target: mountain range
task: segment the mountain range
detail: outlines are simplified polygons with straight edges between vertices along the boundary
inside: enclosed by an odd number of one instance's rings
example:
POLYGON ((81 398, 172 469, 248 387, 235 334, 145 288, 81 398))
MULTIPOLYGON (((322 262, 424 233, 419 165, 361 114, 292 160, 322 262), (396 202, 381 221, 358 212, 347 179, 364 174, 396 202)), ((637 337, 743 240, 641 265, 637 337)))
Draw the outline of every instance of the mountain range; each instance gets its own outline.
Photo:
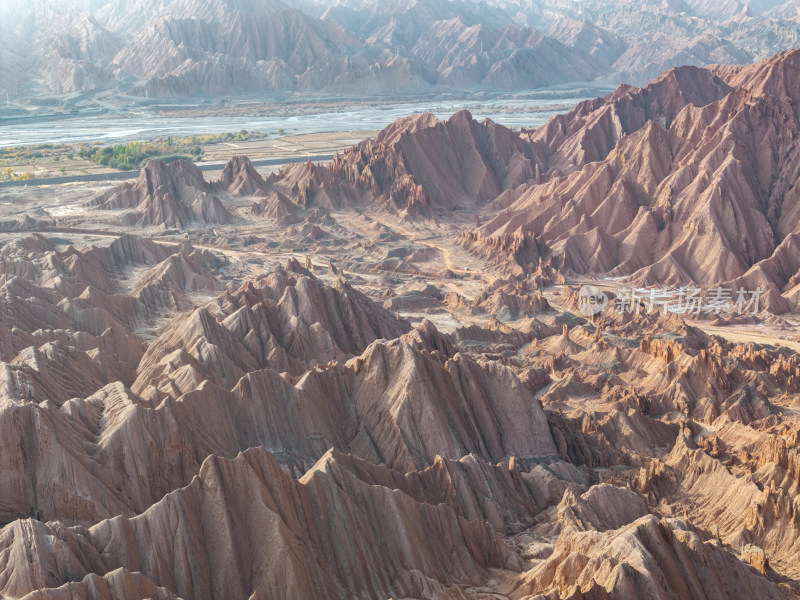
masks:
POLYGON ((92 0, 78 4, 39 0, 0 7, 0 67, 4 91, 17 98, 99 93, 111 89, 135 96, 181 97, 198 95, 219 96, 260 91, 377 94, 419 93, 466 88, 525 90, 568 83, 587 82, 642 84, 674 65, 745 64, 795 46, 800 38, 798 8, 794 3, 682 2, 588 2, 465 0, 412 0, 336 2, 289 0, 92 0))
POLYGON ((540 257, 547 256, 571 273, 625 278, 641 285, 727 285, 767 291, 763 302, 779 313, 797 306, 800 294, 795 248, 799 237, 796 189, 800 175, 795 141, 800 133, 800 92, 793 74, 800 72, 800 52, 792 50, 747 67, 676 67, 641 88, 623 84, 606 97, 586 101, 535 130, 512 130, 487 120, 479 123, 465 110, 442 122, 426 112, 399 120, 376 136, 340 154, 328 165, 294 165, 269 178, 269 186, 304 207, 321 207, 327 210, 369 204, 412 218, 447 214, 454 210, 477 216, 483 224, 464 233, 466 245, 474 252, 494 253, 498 247, 511 250, 508 264, 524 270, 535 268, 540 257))

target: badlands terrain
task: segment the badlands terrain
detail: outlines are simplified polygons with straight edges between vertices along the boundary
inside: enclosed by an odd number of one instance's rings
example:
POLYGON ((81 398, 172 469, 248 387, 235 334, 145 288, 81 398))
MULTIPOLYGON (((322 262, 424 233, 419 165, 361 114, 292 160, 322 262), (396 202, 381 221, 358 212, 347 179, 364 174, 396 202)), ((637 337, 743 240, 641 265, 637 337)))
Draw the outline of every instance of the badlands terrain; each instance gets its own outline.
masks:
POLYGON ((800 597, 800 369, 797 357, 800 290, 800 52, 785 52, 749 67, 673 68, 642 88, 622 86, 606 97, 584 102, 535 129, 512 130, 461 111, 443 122, 428 114, 411 115, 323 163, 300 163, 266 174, 239 155, 212 179, 188 162, 151 162, 129 183, 3 188, 0 193, 0 596, 9 598, 158 599, 386 598, 479 599, 776 599, 800 597), (681 314, 635 301, 619 312, 620 300, 631 287, 762 289, 759 306, 681 314), (589 281, 610 300, 603 311, 588 315, 579 288, 589 281))

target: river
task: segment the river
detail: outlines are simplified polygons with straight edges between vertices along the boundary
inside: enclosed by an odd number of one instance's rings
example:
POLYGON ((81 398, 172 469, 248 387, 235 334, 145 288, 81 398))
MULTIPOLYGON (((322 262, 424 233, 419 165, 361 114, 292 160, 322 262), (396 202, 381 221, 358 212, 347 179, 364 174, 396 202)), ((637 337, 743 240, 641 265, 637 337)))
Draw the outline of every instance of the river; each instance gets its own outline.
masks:
MULTIPOLYGON (((175 137, 218 133, 235 132, 242 130, 272 132, 282 129, 283 135, 381 129, 400 117, 424 111, 432 112, 439 118, 445 118, 462 109, 469 109, 477 120, 487 118, 509 127, 537 127, 557 112, 563 112, 587 97, 564 93, 565 97, 531 98, 509 98, 486 100, 431 101, 373 105, 366 104, 356 105, 351 110, 336 112, 312 112, 298 110, 296 115, 282 107, 280 115, 252 117, 246 116, 175 116, 148 114, 144 110, 122 116, 109 113, 96 116, 77 116, 4 124, 0 120, 0 148, 36 144, 63 144, 98 141, 106 144, 171 136, 175 137)), ((598 96, 607 90, 598 90, 598 96)))

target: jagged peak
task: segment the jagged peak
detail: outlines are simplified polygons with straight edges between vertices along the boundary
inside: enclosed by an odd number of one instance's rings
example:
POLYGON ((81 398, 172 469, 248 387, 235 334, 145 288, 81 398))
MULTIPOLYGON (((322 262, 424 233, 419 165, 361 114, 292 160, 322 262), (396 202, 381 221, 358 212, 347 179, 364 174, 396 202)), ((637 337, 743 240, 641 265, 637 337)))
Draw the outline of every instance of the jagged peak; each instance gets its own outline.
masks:
POLYGON ((395 144, 403 134, 408 134, 436 126, 440 122, 433 113, 423 112, 404 117, 395 121, 380 132, 376 139, 376 143, 380 144, 391 145, 395 144))

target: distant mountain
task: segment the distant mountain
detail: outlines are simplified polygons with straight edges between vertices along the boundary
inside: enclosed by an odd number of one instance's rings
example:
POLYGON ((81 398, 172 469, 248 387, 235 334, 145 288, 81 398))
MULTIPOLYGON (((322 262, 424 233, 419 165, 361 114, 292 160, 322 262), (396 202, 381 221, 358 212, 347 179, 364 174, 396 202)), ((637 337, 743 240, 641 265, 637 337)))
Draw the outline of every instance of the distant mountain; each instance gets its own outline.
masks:
MULTIPOLYGON (((486 25, 493 27, 502 27, 514 21, 505 13, 494 9, 485 3, 460 0, 396 0, 392 2, 380 2, 372 0, 360 0, 356 2, 317 2, 316 7, 326 7, 320 18, 335 21, 353 34, 371 43, 383 43, 393 47, 410 47, 419 42, 435 23, 457 19, 467 26, 486 25)), ((305 10, 309 10, 307 2, 299 4, 295 1, 294 6, 306 6, 305 10)))
POLYGON ((488 4, 513 17, 516 22, 534 27, 566 44, 571 44, 569 32, 587 30, 582 36, 575 36, 573 43, 585 52, 606 57, 612 76, 606 81, 642 85, 668 68, 684 65, 702 66, 713 63, 747 63, 764 59, 782 50, 797 47, 800 42, 800 1, 777 2, 773 0, 757 0, 753 2, 741 2, 737 0, 621 0, 615 3, 604 0, 587 0, 580 2, 564 2, 560 0, 484 0, 488 4))
POLYGON ((112 81, 112 75, 109 70, 109 58, 117 53, 123 46, 118 37, 101 26, 95 19, 84 13, 62 17, 51 29, 41 32, 36 41, 36 46, 44 49, 39 58, 36 65, 44 77, 44 84, 55 94, 72 92, 79 90, 94 90, 108 88, 112 81))
POLYGON ((532 89, 571 82, 644 83, 674 65, 748 64, 800 43, 800 4, 795 0, 780 3, 770 0, 744 4, 736 0, 634 1, 589 0, 579 3, 556 0, 344 0, 87 0, 58 3, 53 0, 34 0, 14 10, 0 7, 3 34, 0 43, 0 68, 4 91, 15 97, 36 97, 113 90, 137 96, 177 97, 197 95, 223 95, 264 90, 341 92, 349 94, 403 93, 465 88, 532 89))
POLYGON ((439 84, 455 87, 478 85, 508 89, 519 87, 519 82, 526 82, 528 87, 543 87, 564 82, 566 73, 570 73, 570 79, 588 81, 607 70, 608 64, 601 60, 591 57, 579 49, 569 47, 533 29, 514 25, 506 25, 501 28, 484 25, 466 25, 459 17, 446 21, 435 22, 419 39, 412 49, 412 53, 437 71, 439 84))
POLYGON ((374 68, 392 70, 392 56, 375 52, 332 22, 321 21, 291 9, 272 11, 247 11, 236 9, 211 19, 168 17, 152 22, 131 41, 113 60, 120 71, 146 81, 134 89, 158 96, 188 95, 201 92, 215 94, 264 89, 300 89, 334 87, 343 79, 347 82, 359 79, 363 72, 374 68))

